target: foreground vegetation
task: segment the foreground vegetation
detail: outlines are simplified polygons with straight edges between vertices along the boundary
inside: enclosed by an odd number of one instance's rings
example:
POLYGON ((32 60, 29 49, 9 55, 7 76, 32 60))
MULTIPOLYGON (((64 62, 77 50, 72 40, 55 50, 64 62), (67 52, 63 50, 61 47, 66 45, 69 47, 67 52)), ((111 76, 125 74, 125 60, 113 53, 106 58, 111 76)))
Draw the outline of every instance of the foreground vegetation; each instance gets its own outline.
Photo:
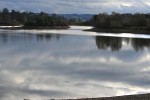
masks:
POLYGON ((60 28, 58 29, 64 28, 68 28, 68 24, 67 19, 64 18, 64 17, 56 15, 56 14, 51 15, 51 16, 46 13, 42 12, 41 13, 25 12, 21 12, 13 10, 10 13, 9 10, 6 8, 5 8, 1 11, 0 12, 0 26, 10 26, 21 25, 25 26, 22 28, 48 28, 46 29, 51 28, 60 28))

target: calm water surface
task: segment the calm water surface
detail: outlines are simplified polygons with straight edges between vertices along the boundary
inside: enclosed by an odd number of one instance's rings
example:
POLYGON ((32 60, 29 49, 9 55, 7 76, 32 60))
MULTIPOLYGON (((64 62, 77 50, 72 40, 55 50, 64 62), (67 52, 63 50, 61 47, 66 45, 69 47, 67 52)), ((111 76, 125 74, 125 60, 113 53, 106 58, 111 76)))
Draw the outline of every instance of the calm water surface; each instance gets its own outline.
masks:
POLYGON ((132 38, 127 38, 128 36, 124 34, 120 37, 116 37, 112 35, 108 37, 104 35, 100 37, 93 32, 85 32, 81 30, 90 27, 73 26, 68 30, 50 30, 52 31, 44 30, 0 30, 0 100, 22 100, 26 98, 30 98, 32 100, 42 100, 54 98, 58 99, 61 98, 76 98, 99 97, 112 96, 132 94, 145 93, 150 92, 150 39, 148 39, 150 36, 136 35, 131 35, 132 38))

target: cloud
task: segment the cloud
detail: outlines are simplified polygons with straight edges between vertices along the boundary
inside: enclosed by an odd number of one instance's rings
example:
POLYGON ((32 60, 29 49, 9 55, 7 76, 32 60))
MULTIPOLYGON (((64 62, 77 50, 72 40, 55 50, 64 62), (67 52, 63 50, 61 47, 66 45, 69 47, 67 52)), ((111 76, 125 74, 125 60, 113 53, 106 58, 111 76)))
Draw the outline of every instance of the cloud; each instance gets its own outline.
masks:
POLYGON ((38 12, 43 11, 49 13, 87 13, 94 14, 102 12, 106 12, 110 13, 113 11, 119 12, 122 13, 126 13, 145 12, 143 13, 150 12, 146 10, 149 6, 149 3, 150 1, 144 0, 121 0, 123 1, 117 0, 91 0, 70 0, 34 0, 23 0, 19 1, 15 0, 11 0, 3 1, 5 0, 0 0, 0 9, 2 9, 5 7, 12 9, 24 11, 31 11, 38 12))

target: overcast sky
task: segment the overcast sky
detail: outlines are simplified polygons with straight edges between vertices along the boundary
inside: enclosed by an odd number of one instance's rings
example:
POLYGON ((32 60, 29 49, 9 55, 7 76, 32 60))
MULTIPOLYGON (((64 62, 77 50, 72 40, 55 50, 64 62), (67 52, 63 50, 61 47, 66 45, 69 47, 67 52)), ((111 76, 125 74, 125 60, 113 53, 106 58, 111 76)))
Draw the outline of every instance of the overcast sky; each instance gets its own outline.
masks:
POLYGON ((43 11, 49 13, 80 13, 85 13, 94 14, 102 12, 106 12, 110 13, 110 12, 114 11, 122 13, 126 13, 128 12, 132 13, 137 12, 142 12, 146 13, 150 12, 148 9, 150 8, 150 0, 0 0, 0 9, 2 9, 6 7, 10 9, 12 9, 24 11, 31 11, 38 12, 43 11))

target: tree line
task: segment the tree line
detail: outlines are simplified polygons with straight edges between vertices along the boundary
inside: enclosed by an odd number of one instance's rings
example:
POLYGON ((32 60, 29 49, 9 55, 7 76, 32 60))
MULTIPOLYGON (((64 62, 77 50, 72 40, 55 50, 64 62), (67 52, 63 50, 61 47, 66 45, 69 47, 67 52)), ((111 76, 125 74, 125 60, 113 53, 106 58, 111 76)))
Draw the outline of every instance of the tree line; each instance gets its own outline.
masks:
POLYGON ((150 30, 150 14, 144 14, 140 13, 130 14, 131 13, 122 14, 114 12, 112 12, 112 14, 103 13, 93 16, 93 18, 91 20, 92 25, 96 28, 101 29, 133 29, 146 30, 150 30))
POLYGON ((4 9, 0 11, 0 25, 12 25, 10 26, 17 25, 22 25, 27 26, 42 27, 40 26, 44 27, 47 26, 45 27, 49 26, 47 27, 56 26, 68 26, 68 22, 67 19, 61 16, 55 14, 51 15, 48 14, 43 12, 39 13, 27 12, 21 12, 13 10, 9 11, 7 8, 4 8, 4 9))
POLYGON ((150 14, 144 14, 140 13, 130 14, 131 13, 122 14, 114 12, 111 13, 113 14, 102 13, 95 15, 89 20, 83 21, 79 19, 68 19, 62 16, 55 14, 50 15, 46 13, 42 12, 38 13, 30 12, 24 11, 26 12, 21 12, 13 10, 9 11, 7 8, 3 8, 5 9, 0 10, 0 25, 8 25, 12 26, 17 25, 23 25, 29 27, 46 27, 61 26, 76 25, 93 25, 95 28, 100 29, 117 29, 140 30, 150 30, 150 14))

